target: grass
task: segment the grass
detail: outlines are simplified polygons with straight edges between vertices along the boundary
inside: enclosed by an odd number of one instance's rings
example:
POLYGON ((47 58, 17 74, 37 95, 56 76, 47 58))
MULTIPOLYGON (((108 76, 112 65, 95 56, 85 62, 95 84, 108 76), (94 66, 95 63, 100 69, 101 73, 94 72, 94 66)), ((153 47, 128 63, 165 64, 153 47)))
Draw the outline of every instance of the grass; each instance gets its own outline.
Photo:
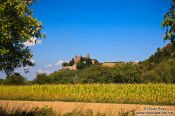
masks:
POLYGON ((40 85, 18 86, 3 86, 5 85, 0 86, 0 99, 3 100, 21 100, 42 101, 58 101, 87 102, 116 103, 124 103, 131 104, 129 103, 138 104, 147 104, 168 105, 175 105, 175 85, 173 84, 79 84, 71 85, 73 84, 68 84, 66 85, 40 85))
MULTIPOLYGON (((101 112, 94 113, 92 110, 88 109, 86 110, 76 109, 71 112, 67 112, 69 113, 62 114, 62 116, 106 116, 110 114, 104 113, 99 113, 101 112)), ((135 115, 135 110, 127 111, 126 111, 123 109, 122 109, 116 113, 111 113, 110 116, 135 116, 136 114, 135 115)))
POLYGON ((46 106, 41 108, 37 107, 28 108, 26 105, 22 105, 17 107, 10 107, 7 103, 5 106, 1 104, 0 107, 0 116, 56 116, 56 114, 53 110, 53 109, 46 106))
MULTIPOLYGON (((0 105, 0 116, 107 116, 107 113, 94 112, 90 109, 75 109, 70 112, 63 113, 59 112, 55 112, 52 108, 47 107, 47 106, 39 108, 40 107, 34 107, 30 108, 25 105, 23 105, 16 107, 12 107, 7 104, 5 105, 0 105)), ((135 116, 135 110, 127 111, 126 111, 123 109, 122 109, 116 113, 111 113, 110 116, 135 116)))

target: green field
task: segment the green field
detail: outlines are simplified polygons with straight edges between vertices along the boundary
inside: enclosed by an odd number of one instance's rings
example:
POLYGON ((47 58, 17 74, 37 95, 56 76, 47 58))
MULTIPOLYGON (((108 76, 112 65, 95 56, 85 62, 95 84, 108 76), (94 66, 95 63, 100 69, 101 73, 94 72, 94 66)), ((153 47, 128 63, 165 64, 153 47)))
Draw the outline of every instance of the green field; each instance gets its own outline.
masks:
POLYGON ((175 84, 76 84, 74 85, 69 84, 65 85, 40 85, 18 86, 3 86, 5 85, 0 86, 0 99, 3 100, 24 100, 45 101, 58 101, 89 102, 98 102, 105 103, 103 102, 116 103, 124 103, 145 104, 154 104, 171 105, 175 105, 175 84))

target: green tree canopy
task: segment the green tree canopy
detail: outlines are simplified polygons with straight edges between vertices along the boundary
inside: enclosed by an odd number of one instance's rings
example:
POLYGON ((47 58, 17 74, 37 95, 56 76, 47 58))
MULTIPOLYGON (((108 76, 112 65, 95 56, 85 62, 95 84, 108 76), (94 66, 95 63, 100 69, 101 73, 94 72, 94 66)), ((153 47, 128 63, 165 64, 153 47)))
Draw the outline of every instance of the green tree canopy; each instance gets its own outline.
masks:
POLYGON ((51 78, 48 77, 46 73, 38 73, 36 77, 33 81, 35 84, 47 84, 51 82, 52 81, 51 78))
POLYGON ((88 67, 92 65, 92 60, 89 58, 85 58, 87 57, 83 58, 85 57, 81 58, 80 63, 79 61, 76 65, 78 69, 82 69, 88 67))
POLYGON ((27 83, 25 83, 26 79, 18 73, 14 73, 13 75, 7 77, 6 82, 6 84, 18 85, 22 85, 21 84, 23 85, 27 83))
POLYGON ((0 71, 4 71, 7 75, 9 75, 13 73, 15 68, 20 67, 32 66, 34 65, 32 61, 31 62, 32 56, 32 55, 31 51, 28 46, 24 45, 25 42, 30 42, 32 37, 33 38, 42 38, 43 36, 41 32, 42 26, 42 24, 35 18, 33 16, 32 9, 31 11, 32 0, 0 0, 0 71))
POLYGON ((166 40, 170 40, 174 46, 175 44, 175 0, 171 0, 171 6, 168 12, 164 15, 164 19, 162 23, 162 27, 166 29, 166 31, 164 35, 164 39, 166 40))

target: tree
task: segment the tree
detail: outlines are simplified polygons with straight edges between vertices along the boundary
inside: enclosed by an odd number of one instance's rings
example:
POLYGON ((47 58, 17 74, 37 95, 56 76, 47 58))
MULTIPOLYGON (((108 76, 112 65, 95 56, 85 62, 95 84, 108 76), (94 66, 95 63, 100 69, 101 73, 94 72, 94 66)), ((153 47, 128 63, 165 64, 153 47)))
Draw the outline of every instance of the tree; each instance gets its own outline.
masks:
POLYGON ((164 39, 166 40, 170 40, 175 47, 175 0, 171 0, 171 6, 168 12, 164 15, 164 19, 162 23, 162 27, 166 29, 166 31, 164 35, 164 39))
POLYGON ((25 78, 18 73, 14 73, 14 74, 6 78, 6 82, 7 84, 18 85, 22 85, 20 84, 24 85, 26 80, 25 78))
POLYGON ((82 69, 88 67, 92 65, 92 60, 89 58, 81 58, 80 63, 79 61, 76 65, 78 69, 82 69))
POLYGON ((63 67, 68 66, 70 66, 69 63, 65 62, 63 62, 62 65, 63 67))
POLYGON ((110 73, 109 68, 105 67, 103 67, 100 65, 92 65, 92 66, 85 68, 82 70, 81 69, 78 75, 78 83, 111 83, 113 82, 112 77, 110 73))
POLYGON ((52 79, 51 81, 51 78, 48 77, 46 73, 38 73, 36 77, 33 81, 35 84, 46 84, 51 83, 52 79))
POLYGON ((52 83, 59 84, 57 83, 61 84, 59 83, 63 84, 70 83, 74 83, 76 81, 77 77, 77 75, 78 71, 74 70, 64 69, 66 70, 62 70, 56 71, 48 76, 50 77, 48 78, 52 79, 52 83))
POLYGON ((70 66, 73 66, 75 62, 73 57, 69 63, 70 66))
POLYGON ((15 68, 20 67, 32 66, 35 64, 30 60, 32 59, 32 55, 31 51, 28 46, 27 46, 23 43, 27 42, 31 42, 31 38, 41 38, 45 36, 41 33, 42 25, 37 19, 33 17, 33 14, 30 6, 32 5, 32 0, 0 0, 0 71, 4 71, 5 72, 7 76, 11 75, 14 71, 15 68))

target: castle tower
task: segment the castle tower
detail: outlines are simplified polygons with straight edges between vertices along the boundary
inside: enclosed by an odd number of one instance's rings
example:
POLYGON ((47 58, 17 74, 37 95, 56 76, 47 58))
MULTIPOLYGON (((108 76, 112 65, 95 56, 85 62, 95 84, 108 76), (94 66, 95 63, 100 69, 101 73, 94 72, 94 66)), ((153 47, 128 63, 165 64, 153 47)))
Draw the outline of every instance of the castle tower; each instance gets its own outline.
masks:
POLYGON ((75 56, 75 60, 74 58, 75 61, 75 65, 76 64, 81 61, 82 56, 81 55, 79 56, 75 56))
POLYGON ((90 54, 86 54, 86 58, 90 59, 90 54))

